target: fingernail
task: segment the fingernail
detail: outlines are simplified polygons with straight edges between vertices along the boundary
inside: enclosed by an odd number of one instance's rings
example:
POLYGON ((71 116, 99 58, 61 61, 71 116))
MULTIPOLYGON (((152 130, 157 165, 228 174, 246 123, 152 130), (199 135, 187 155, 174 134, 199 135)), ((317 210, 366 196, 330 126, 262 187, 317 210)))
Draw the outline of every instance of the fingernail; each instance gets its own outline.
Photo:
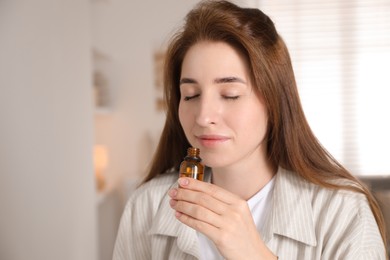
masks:
POLYGON ((170 197, 175 197, 177 194, 177 190, 175 189, 171 189, 168 193, 170 197))
POLYGON ((170 200, 169 203, 171 207, 174 207, 176 205, 176 201, 174 200, 170 200))
POLYGON ((181 186, 185 186, 189 184, 189 180, 185 178, 179 178, 179 180, 178 181, 181 186))

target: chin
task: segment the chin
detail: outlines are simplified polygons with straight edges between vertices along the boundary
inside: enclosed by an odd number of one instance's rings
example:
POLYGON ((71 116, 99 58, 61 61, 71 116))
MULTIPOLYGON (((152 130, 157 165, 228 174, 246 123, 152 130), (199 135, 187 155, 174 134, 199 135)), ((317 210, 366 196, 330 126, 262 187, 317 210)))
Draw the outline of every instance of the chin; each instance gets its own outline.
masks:
POLYGON ((206 166, 210 168, 221 168, 226 167, 226 164, 220 161, 210 160, 202 160, 202 163, 206 166))
POLYGON ((201 147, 200 150, 200 157, 202 160, 202 164, 203 164, 208 167, 213 168, 222 168, 227 166, 228 164, 226 160, 226 153, 221 153, 221 152, 217 150, 211 151, 207 149, 201 147))

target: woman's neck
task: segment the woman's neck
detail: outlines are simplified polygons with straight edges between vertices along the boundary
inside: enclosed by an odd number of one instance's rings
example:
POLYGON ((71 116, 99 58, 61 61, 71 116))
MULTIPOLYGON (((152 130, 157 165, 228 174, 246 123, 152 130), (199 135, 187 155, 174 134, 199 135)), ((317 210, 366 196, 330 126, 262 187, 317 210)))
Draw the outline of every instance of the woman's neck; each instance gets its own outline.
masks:
POLYGON ((233 193, 237 195, 244 200, 248 200, 265 186, 272 178, 276 174, 277 168, 272 166, 268 161, 263 163, 257 163, 256 165, 246 164, 245 166, 241 165, 236 165, 223 168, 212 169, 212 183, 233 193))

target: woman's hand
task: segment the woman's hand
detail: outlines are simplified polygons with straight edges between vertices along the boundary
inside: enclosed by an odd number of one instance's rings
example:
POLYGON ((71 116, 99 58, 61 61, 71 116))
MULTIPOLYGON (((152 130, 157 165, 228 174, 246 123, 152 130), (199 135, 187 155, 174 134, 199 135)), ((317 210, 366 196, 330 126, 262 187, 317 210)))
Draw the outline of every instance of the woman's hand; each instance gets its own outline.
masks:
POLYGON ((277 259, 266 246, 260 237, 255 225, 250 211, 246 201, 241 199, 237 196, 215 185, 189 178, 179 178, 179 188, 170 190, 169 195, 171 198, 170 205, 176 211, 175 214, 178 220, 185 224, 202 233, 214 242, 222 256, 227 259, 277 259))

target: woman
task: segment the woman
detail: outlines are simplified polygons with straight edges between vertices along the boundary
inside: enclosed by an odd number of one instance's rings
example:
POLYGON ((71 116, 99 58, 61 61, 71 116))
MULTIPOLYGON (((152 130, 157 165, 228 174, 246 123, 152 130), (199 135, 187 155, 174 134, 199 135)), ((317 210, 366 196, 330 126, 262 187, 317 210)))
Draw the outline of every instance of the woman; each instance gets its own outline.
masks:
POLYGON ((225 1, 206 1, 199 4, 187 15, 184 27, 172 39, 167 53, 165 69, 165 95, 167 107, 166 123, 149 173, 144 183, 130 198, 122 218, 114 253, 114 259, 340 259, 386 259, 384 221, 377 204, 368 190, 332 157, 318 142, 306 121, 299 99, 291 63, 287 49, 269 17, 257 9, 242 8, 225 1), (202 160, 207 167, 205 182, 187 178, 178 178, 178 168, 189 145, 200 148, 202 160))

